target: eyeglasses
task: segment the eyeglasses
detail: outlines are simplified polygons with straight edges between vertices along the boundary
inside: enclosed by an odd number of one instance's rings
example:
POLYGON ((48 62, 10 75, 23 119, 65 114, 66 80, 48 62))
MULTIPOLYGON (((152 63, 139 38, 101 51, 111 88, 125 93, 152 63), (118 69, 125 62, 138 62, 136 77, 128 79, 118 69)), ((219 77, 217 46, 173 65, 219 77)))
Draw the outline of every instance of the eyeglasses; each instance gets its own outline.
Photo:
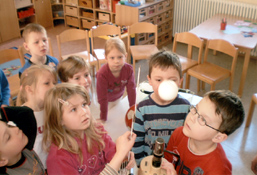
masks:
POLYGON ((208 125, 204 117, 198 113, 198 112, 195 106, 191 105, 190 107, 190 111, 193 115, 197 114, 198 115, 197 119, 198 123, 202 126, 207 126, 219 132, 221 132, 221 131, 217 129, 212 127, 213 126, 208 125))

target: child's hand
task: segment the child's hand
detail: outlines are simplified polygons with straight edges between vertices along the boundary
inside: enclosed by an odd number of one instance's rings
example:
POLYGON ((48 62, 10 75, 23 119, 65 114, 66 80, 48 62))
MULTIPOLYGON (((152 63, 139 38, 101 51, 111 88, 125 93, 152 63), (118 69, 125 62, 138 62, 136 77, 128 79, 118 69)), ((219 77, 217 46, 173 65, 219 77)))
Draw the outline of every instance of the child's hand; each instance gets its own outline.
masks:
POLYGON ((130 159, 127 166, 126 165, 126 169, 130 169, 134 167, 136 162, 135 163, 134 153, 130 151, 129 153, 130 155, 130 159))
POLYGON ((255 173, 253 174, 257 174, 257 154, 252 161, 251 168, 251 170, 255 173))
POLYGON ((128 131, 125 133, 116 140, 116 154, 124 155, 123 160, 127 154, 128 155, 129 150, 130 151, 134 144, 136 138, 136 134, 132 133, 132 138, 131 135, 130 131, 128 131))
POLYGON ((164 158, 162 158, 162 161, 161 168, 165 169, 167 171, 167 175, 177 175, 176 170, 174 168, 173 164, 169 162, 164 158))

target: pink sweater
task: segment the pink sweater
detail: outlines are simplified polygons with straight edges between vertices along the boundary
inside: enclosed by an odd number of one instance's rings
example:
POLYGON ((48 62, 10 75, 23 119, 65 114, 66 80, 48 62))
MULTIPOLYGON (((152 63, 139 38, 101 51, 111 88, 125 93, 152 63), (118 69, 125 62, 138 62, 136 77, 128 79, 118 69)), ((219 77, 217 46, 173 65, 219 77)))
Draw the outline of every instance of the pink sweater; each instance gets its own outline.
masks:
POLYGON ((78 158, 78 155, 76 154, 71 153, 64 149, 58 149, 58 147, 54 144, 51 145, 47 160, 47 167, 48 175, 55 175, 59 174, 66 175, 98 175, 105 168, 105 164, 109 163, 110 161, 113 157, 116 151, 116 147, 110 136, 108 134, 104 134, 103 138, 105 143, 105 147, 103 151, 99 152, 96 146, 93 146, 93 150, 94 154, 91 154, 87 151, 86 136, 85 137, 82 144, 83 164, 81 165, 78 158))
POLYGON ((126 86, 127 90, 128 98, 130 107, 134 105, 135 104, 136 94, 136 90, 135 79, 134 75, 133 68, 130 64, 125 63, 120 73, 119 77, 115 78, 109 68, 108 64, 103 65, 97 73, 97 94, 101 112, 100 114, 100 118, 105 121, 107 120, 108 106, 108 102, 111 102, 121 98, 124 92, 126 86))

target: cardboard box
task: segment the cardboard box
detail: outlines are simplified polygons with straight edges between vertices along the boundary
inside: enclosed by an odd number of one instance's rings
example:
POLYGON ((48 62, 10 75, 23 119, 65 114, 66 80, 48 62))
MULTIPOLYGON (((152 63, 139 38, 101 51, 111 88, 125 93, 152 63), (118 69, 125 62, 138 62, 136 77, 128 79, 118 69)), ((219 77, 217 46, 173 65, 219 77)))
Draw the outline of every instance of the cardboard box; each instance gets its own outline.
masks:
POLYGON ((93 7, 92 2, 92 0, 79 0, 79 6, 91 8, 93 7))
POLYGON ((84 17, 91 18, 95 17, 93 15, 93 12, 86 11, 82 11, 82 16, 84 17))
POLYGON ((110 14, 106 13, 102 13, 100 12, 98 13, 99 17, 98 15, 99 20, 108 21, 110 21, 110 14))
POLYGON ((156 5, 151 5, 153 6, 149 6, 147 9, 147 15, 154 15, 156 12, 156 5))
POLYGON ((70 16, 66 16, 66 24, 69 25, 77 27, 79 27, 79 22, 78 18, 72 17, 70 16))
POLYGON ((147 9, 145 8, 141 8, 143 9, 139 9, 139 18, 143 18, 147 16, 147 9))
POLYGON ((69 6, 65 6, 65 12, 67 15, 78 16, 78 11, 77 7, 69 6))
POLYGON ((71 5, 77 6, 78 4, 78 0, 66 0, 66 4, 71 5))
POLYGON ((95 27, 95 24, 93 20, 90 20, 82 19, 82 27, 84 28, 91 29, 94 25, 95 27))
POLYGON ((164 20, 164 13, 156 16, 156 21, 157 25, 161 24, 164 20))
POLYGON ((157 12, 163 11, 164 9, 164 2, 161 2, 157 4, 157 9, 156 7, 157 12))

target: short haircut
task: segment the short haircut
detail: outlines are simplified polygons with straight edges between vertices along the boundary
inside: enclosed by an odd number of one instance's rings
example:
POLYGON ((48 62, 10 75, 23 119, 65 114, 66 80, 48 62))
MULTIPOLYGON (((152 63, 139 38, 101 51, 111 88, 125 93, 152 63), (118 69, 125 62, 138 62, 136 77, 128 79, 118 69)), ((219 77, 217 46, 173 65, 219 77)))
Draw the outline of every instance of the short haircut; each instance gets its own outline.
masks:
POLYGON ((30 23, 26 25, 23 31, 22 36, 24 39, 26 43, 27 41, 28 35, 32 32, 45 33, 45 34, 47 33, 44 27, 39 24, 31 23, 30 23))
POLYGON ((221 116, 222 120, 221 124, 219 128, 220 132, 230 135, 232 133, 238 128, 240 127, 244 120, 245 112, 244 114, 244 109, 241 101, 239 97, 235 94, 228 90, 215 90, 217 91, 213 91, 207 92, 203 97, 207 97, 214 103, 216 108, 215 111, 216 114, 221 116))
POLYGON ((74 75, 75 74, 83 70, 87 70, 86 69, 90 70, 90 64, 83 58, 79 56, 71 55, 73 56, 70 56, 66 59, 61 61, 58 65, 57 69, 58 75, 61 81, 64 82, 68 82, 68 78, 72 78, 74 75))
POLYGON ((126 48, 124 43, 121 39, 117 38, 111 38, 107 40, 105 44, 105 56, 107 56, 110 52, 112 50, 115 48, 121 52, 121 53, 125 55, 127 52, 126 53, 126 48))
POLYGON ((172 67, 178 71, 180 78, 182 78, 182 69, 181 64, 179 58, 175 53, 168 51, 163 50, 158 52, 153 55, 150 56, 149 67, 149 77, 151 77, 151 75, 153 67, 158 67, 163 70, 167 69, 171 67, 172 67))

